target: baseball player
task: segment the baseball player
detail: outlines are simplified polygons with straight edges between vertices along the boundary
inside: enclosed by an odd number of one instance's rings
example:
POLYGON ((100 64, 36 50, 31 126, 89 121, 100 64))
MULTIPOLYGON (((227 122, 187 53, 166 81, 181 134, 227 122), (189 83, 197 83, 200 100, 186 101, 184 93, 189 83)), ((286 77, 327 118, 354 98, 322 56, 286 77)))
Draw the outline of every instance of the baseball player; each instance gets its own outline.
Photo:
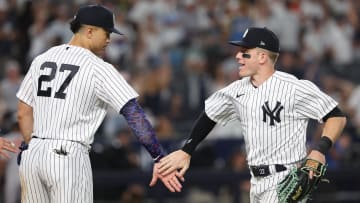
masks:
MULTIPOLYGON (((89 5, 80 8, 69 26, 74 34, 69 43, 53 47, 33 60, 29 70, 25 77, 17 94, 20 101, 18 107, 18 118, 21 132, 27 145, 21 145, 22 152, 19 156, 21 186, 22 190, 21 198, 23 203, 33 202, 38 203, 71 203, 75 202, 88 203, 93 203, 93 191, 92 172, 88 152, 93 141, 95 132, 103 120, 108 108, 112 107, 124 116, 133 132, 144 146, 156 162, 163 156, 163 152, 158 142, 153 129, 136 99, 138 95, 113 66, 105 62, 98 56, 102 55, 110 40, 109 37, 111 33, 122 34, 114 28, 113 13, 105 7, 98 5, 89 5)), ((181 185, 174 173, 169 176, 160 176, 155 173, 155 179, 160 178, 171 192, 180 191, 181 185)), ((158 169, 154 166, 154 172, 158 169)))
POLYGON ((14 143, 4 138, 0 137, 0 155, 6 158, 9 158, 9 156, 7 152, 6 151, 15 153, 18 152, 18 151, 14 143))
MULTIPOLYGON (((300 162, 307 157, 325 164, 325 155, 341 133, 346 123, 346 118, 337 106, 337 102, 323 92, 310 81, 298 79, 292 75, 278 71, 273 67, 279 55, 279 39, 270 29, 253 27, 246 30, 241 41, 230 41, 232 45, 239 46, 239 52, 235 55, 239 65, 239 75, 242 79, 234 82, 228 86, 216 92, 205 101, 205 110, 198 118, 192 130, 188 139, 182 149, 174 152, 165 157, 160 161, 159 172, 164 175, 179 168, 182 176, 189 167, 191 156, 197 146, 207 135, 217 123, 224 125, 230 121, 237 120, 243 131, 248 163, 252 177, 251 180, 250 201, 254 203, 260 202, 267 203, 279 202, 276 190, 277 184, 300 162), (315 119, 324 123, 321 139, 307 156, 306 146, 306 130, 309 119, 315 119)), ((314 175, 309 173, 309 179, 314 175)))

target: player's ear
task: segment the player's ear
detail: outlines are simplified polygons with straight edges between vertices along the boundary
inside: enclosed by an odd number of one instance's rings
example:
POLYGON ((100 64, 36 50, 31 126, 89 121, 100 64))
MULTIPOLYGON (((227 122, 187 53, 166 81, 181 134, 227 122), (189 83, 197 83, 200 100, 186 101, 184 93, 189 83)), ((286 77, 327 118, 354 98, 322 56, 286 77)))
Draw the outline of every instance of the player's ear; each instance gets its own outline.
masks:
POLYGON ((91 26, 85 26, 83 29, 84 35, 85 35, 87 39, 91 39, 94 31, 94 28, 91 26))
POLYGON ((87 30, 87 36, 90 40, 92 38, 94 30, 92 27, 88 27, 90 28, 87 30))
POLYGON ((260 63, 266 63, 267 61, 268 59, 269 61, 269 55, 268 57, 267 53, 259 51, 257 57, 258 55, 258 59, 260 63))

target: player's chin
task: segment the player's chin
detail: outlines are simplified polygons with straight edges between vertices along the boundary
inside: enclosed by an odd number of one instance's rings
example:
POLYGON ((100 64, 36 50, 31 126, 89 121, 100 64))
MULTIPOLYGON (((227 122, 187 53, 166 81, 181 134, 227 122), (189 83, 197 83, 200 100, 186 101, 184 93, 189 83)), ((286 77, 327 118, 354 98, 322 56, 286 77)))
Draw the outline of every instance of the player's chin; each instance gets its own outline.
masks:
POLYGON ((246 70, 245 70, 240 66, 239 68, 239 72, 238 73, 240 77, 243 77, 247 76, 246 70))
POLYGON ((107 49, 104 48, 100 49, 96 51, 96 55, 101 57, 105 56, 106 50, 107 49))

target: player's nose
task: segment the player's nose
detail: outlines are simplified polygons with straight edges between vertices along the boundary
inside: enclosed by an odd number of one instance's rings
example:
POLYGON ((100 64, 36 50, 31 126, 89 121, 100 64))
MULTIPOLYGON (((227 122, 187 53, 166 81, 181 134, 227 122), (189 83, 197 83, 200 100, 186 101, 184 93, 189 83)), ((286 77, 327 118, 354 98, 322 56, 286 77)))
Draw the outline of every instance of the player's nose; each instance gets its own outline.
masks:
POLYGON ((238 60, 242 59, 242 52, 237 52, 236 56, 234 57, 238 60))

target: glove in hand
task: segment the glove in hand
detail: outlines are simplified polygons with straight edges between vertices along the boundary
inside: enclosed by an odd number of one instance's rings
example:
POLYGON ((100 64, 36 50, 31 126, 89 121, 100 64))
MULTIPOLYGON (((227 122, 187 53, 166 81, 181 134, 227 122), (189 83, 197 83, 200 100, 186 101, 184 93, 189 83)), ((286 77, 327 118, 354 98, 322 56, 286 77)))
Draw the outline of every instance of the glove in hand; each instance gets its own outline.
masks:
POLYGON ((298 168, 294 168, 277 186, 277 191, 280 203, 294 203, 302 200, 309 197, 309 196, 318 186, 319 182, 330 182, 324 178, 325 173, 327 165, 323 164, 318 161, 311 159, 306 159, 302 165, 298 168), (311 180, 309 177, 309 172, 313 170, 313 177, 311 180))

